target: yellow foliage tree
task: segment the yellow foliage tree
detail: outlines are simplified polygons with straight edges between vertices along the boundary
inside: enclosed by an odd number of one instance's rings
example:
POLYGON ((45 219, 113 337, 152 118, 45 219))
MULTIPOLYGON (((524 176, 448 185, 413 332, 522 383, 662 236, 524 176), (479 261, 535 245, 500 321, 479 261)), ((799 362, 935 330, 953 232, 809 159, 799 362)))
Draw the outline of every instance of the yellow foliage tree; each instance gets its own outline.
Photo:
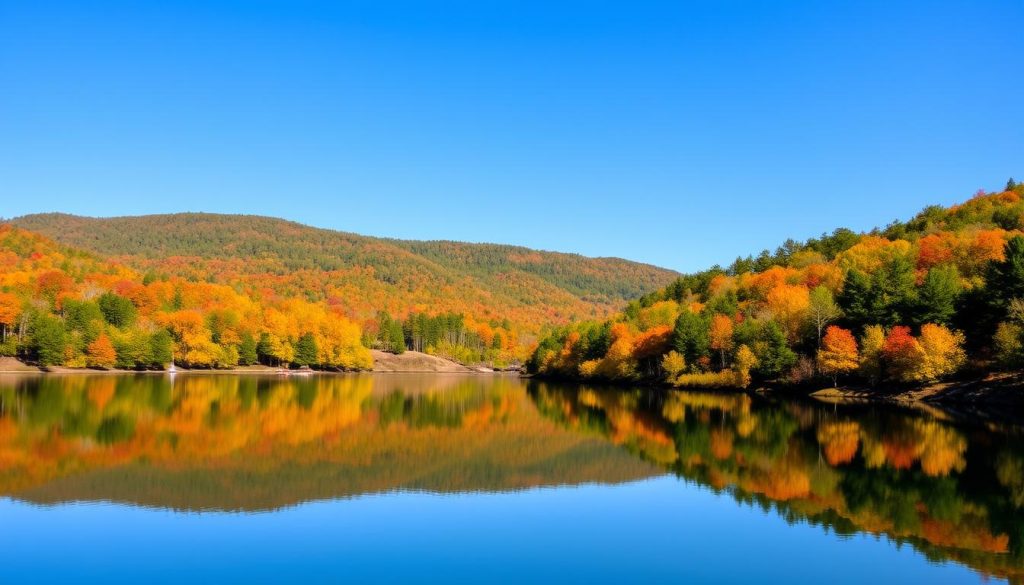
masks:
POLYGON ((876 381, 880 379, 882 374, 882 353, 885 343, 885 333, 882 327, 878 325, 867 326, 861 338, 861 350, 859 366, 859 373, 870 380, 876 381))
POLYGON ((822 340, 822 348, 818 351, 817 358, 818 366, 822 373, 833 377, 834 384, 837 384, 837 379, 839 375, 856 370, 860 364, 858 349, 856 341, 851 332, 845 329, 835 326, 829 326, 822 340))
POLYGON ((766 299, 766 307, 773 317, 786 330, 787 338, 791 341, 798 339, 804 325, 807 320, 810 308, 810 295, 808 289, 801 285, 794 285, 782 284, 770 290, 766 299))
POLYGON ((757 365, 758 361, 754 353, 748 346, 744 344, 739 347, 736 353, 734 366, 735 382, 737 387, 745 388, 751 384, 751 377, 750 373, 751 369, 757 365))
POLYGON ((720 352, 721 360, 721 367, 724 369, 726 365, 726 353, 732 349, 733 345, 733 322, 731 318, 717 313, 712 319, 710 329, 710 347, 720 352))
POLYGON ((933 381, 955 372, 962 367, 967 358, 963 348, 965 339, 963 333, 951 331, 943 326, 935 324, 926 324, 922 326, 918 341, 924 352, 924 359, 914 377, 922 381, 933 381))
POLYGON ((661 364, 662 368, 665 372, 666 380, 673 383, 677 377, 685 370, 686 365, 684 356, 674 350, 670 350, 663 358, 661 364))

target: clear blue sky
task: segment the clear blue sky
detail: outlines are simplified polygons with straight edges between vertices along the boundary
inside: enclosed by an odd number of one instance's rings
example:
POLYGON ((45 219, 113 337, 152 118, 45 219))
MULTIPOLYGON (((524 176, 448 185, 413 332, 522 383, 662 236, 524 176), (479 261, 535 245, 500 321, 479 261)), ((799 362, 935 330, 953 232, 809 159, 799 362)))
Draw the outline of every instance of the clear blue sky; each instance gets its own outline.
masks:
POLYGON ((688 271, 841 226, 862 229, 909 216, 928 203, 951 203, 1024 174, 1024 3, 1018 0, 943 2, 704 1, 700 2, 330 2, 326 1, 64 2, 0 0, 0 217, 52 210, 99 216, 181 211, 256 213, 372 235, 502 242, 594 255, 614 255, 688 271))

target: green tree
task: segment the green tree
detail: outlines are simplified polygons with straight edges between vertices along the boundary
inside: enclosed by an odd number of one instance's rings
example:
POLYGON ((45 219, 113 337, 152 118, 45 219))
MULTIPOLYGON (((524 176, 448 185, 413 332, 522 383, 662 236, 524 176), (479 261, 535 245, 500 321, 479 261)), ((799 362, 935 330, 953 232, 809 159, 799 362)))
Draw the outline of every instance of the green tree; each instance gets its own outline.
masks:
POLYGON ((692 366, 702 357, 709 356, 710 348, 710 319, 704 315, 693 313, 689 311, 683 311, 677 318, 673 334, 672 345, 684 358, 686 363, 692 366))
POLYGON ((254 337, 248 333, 244 333, 242 336, 238 351, 239 355, 239 364, 244 365, 252 365, 257 363, 258 357, 257 343, 254 337))
POLYGON ((45 366, 63 364, 67 337, 65 329, 61 320, 50 315, 40 314, 35 317, 32 326, 32 348, 36 354, 39 364, 45 366))
POLYGON ((833 296, 831 290, 824 286, 820 285, 810 291, 809 298, 808 317, 812 326, 816 333, 816 337, 817 347, 820 348, 822 336, 826 327, 831 323, 840 317, 842 313, 833 296))
POLYGON ((137 312, 135 307, 129 299, 110 292, 106 292, 98 298, 98 304, 106 322, 116 327, 122 328, 127 327, 133 324, 136 318, 137 312))
POLYGON ((839 305, 851 328, 858 328, 871 321, 872 313, 871 281, 867 275, 857 269, 852 269, 846 275, 843 288, 838 298, 839 305))
POLYGON ((1024 237, 1015 236, 1006 243, 1005 250, 1005 257, 1003 261, 990 263, 986 275, 986 291, 995 319, 1001 321, 1006 317, 1011 299, 1024 299, 1024 237))
POLYGON ((165 329, 160 329, 151 336, 149 341, 150 345, 150 355, 151 365, 156 367, 163 368, 172 362, 173 356, 171 334, 165 329))
POLYGON ((135 329, 115 341, 114 345, 116 352, 116 367, 126 369, 147 367, 153 362, 152 353, 151 337, 141 330, 135 329))
POLYGON ((914 323, 919 326, 928 323, 934 323, 949 325, 956 312, 957 301, 961 292, 961 281, 959 273, 956 267, 952 265, 934 267, 929 270, 922 284, 919 288, 914 310, 914 323))
POLYGON ((872 322, 888 325, 894 325, 904 322, 912 310, 915 300, 915 277, 913 265, 907 257, 897 257, 887 262, 872 275, 870 297, 872 322))
POLYGON ((294 364, 301 366, 310 366, 318 363, 318 348, 314 337, 312 333, 308 332, 301 335, 295 347, 295 351, 294 364))
POLYGON ((70 332, 76 331, 81 333, 85 344, 91 343, 102 331, 105 318, 98 304, 93 301, 81 301, 67 298, 63 303, 63 310, 66 330, 70 332))
POLYGON ((757 364, 754 368, 754 372, 763 379, 772 379, 780 377, 790 369, 797 362, 797 356, 788 346, 785 334, 780 325, 774 321, 750 321, 744 323, 745 327, 738 329, 737 343, 749 347, 757 359, 757 364))
POLYGON ((397 354, 405 353, 404 352, 406 348, 405 342, 405 338, 402 325, 399 321, 394 320, 389 323, 388 332, 388 345, 391 351, 397 354))
POLYGON ((258 362, 270 365, 270 360, 273 356, 273 352, 272 343, 269 334, 266 332, 262 332, 257 343, 257 350, 258 362))

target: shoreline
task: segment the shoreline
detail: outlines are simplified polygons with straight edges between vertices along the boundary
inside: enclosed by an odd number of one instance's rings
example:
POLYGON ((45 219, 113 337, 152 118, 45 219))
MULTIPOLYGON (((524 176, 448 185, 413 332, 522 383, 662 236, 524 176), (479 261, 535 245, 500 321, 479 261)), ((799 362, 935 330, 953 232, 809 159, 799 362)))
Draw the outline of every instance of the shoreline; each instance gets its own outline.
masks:
POLYGON ((47 370, 35 368, 19 370, 0 369, 0 375, 257 375, 302 376, 325 375, 396 374, 476 375, 483 376, 505 375, 519 377, 527 377, 515 371, 499 370, 486 371, 471 369, 460 371, 404 370, 400 371, 390 370, 313 370, 303 374, 298 370, 279 370, 274 368, 258 369, 178 369, 173 372, 166 370, 93 369, 87 368, 62 368, 55 370, 47 370))
POLYGON ((436 356, 409 351, 402 354, 387 354, 374 350, 374 368, 364 370, 320 370, 312 369, 302 370, 260 365, 225 368, 181 368, 177 366, 173 373, 165 369, 71 368, 63 366, 43 367, 29 364, 15 358, 7 357, 0 358, 0 375, 145 375, 149 374, 166 375, 214 374, 219 375, 275 375, 283 377, 321 375, 384 374, 462 374, 485 375, 522 375, 520 371, 489 368, 485 366, 467 366, 436 356))
POLYGON ((894 406, 955 408, 989 412, 1006 416, 1018 416, 1014 413, 994 413, 999 409, 1021 409, 1024 405, 1024 374, 1008 373, 1000 373, 920 386, 901 387, 897 386, 881 386, 877 387, 850 385, 829 386, 809 385, 798 386, 778 384, 768 384, 747 388, 720 388, 678 387, 656 382, 622 382, 599 380, 589 381, 569 378, 535 375, 527 375, 536 379, 575 384, 587 384, 623 388, 637 387, 655 391, 710 392, 728 394, 742 393, 791 399, 811 399, 823 402, 842 404, 885 404, 894 406))

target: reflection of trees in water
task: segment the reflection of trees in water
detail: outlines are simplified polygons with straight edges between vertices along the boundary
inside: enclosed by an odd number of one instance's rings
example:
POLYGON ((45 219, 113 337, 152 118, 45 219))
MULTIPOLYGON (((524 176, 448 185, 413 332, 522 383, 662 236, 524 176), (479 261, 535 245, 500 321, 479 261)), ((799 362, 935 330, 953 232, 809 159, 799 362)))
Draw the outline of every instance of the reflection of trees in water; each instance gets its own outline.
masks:
POLYGON ((529 392, 540 412, 567 427, 589 434, 596 434, 684 478, 729 494, 738 501, 774 509, 789 522, 808 522, 842 534, 869 532, 912 544, 934 560, 957 560, 992 575, 1024 579, 1024 456, 1019 430, 1003 432, 984 428, 962 429, 938 420, 891 409, 865 408, 835 408, 800 402, 778 403, 744 394, 669 392, 657 397, 649 393, 531 383, 529 392))
POLYGON ((648 476, 654 468, 596 439, 568 432, 539 415, 526 397, 518 380, 501 377, 316 376, 305 378, 218 375, 126 376, 0 377, 0 493, 44 501, 108 499, 182 508, 264 509, 303 501, 401 488, 446 491, 517 488, 587 481, 621 481, 648 476))
POLYGON ((444 376, 317 376, 306 378, 239 376, 125 376, 0 377, 0 493, 42 501, 105 499, 189 509, 266 509, 308 500, 403 488, 441 491, 494 490, 587 481, 615 482, 649 476, 663 469, 749 504, 776 511, 789 522, 809 522, 840 534, 870 532, 911 544, 932 559, 961 561, 989 575, 1024 577, 1024 452, 1019 434, 984 428, 960 428, 932 418, 885 409, 823 407, 805 403, 776 403, 742 394, 668 393, 664 395, 530 383, 528 399, 519 380, 500 377, 444 376))

